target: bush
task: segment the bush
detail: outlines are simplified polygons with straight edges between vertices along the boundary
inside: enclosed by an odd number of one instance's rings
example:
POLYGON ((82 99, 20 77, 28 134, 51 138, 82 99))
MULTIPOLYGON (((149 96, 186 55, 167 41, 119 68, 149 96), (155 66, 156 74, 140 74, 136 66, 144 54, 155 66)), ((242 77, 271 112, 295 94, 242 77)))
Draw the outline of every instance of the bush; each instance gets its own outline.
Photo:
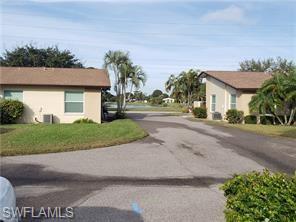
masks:
POLYGON ((127 118, 126 113, 122 112, 118 113, 120 112, 116 112, 115 114, 115 118, 118 119, 126 119, 127 118))
POLYGON ((287 174, 277 173, 272 174, 267 169, 263 173, 255 172, 234 176, 234 178, 226 182, 221 188, 224 192, 224 196, 227 198, 226 209, 224 212, 225 216, 227 222, 241 222, 245 221, 252 222, 263 221, 261 222, 272 221, 277 221, 281 222, 296 221, 296 174, 290 178, 287 174))
POLYGON ((270 116, 260 116, 260 123, 264 125, 273 125, 274 117, 270 116))
POLYGON ((74 123, 95 123, 92 119, 86 118, 80 118, 82 119, 78 119, 73 122, 74 123))
POLYGON ((24 106, 22 102, 15 100, 6 100, 2 99, 1 101, 0 99, 0 111, 1 115, 0 120, 1 118, 1 124, 8 124, 15 123, 22 115, 24 110, 24 106))
POLYGON ((248 115, 244 117, 245 124, 257 124, 257 117, 253 115, 248 115))
POLYGON ((182 107, 181 111, 183 112, 181 113, 189 113, 189 108, 187 107, 182 107))
POLYGON ((243 111, 241 111, 234 109, 229 109, 226 113, 226 121, 227 119, 229 123, 234 124, 242 123, 243 121, 244 115, 243 111))
POLYGON ((159 97, 152 97, 150 101, 152 105, 159 105, 163 103, 162 97, 161 96, 159 97))
POLYGON ((193 109, 193 114, 195 118, 207 118, 207 109, 204 107, 197 107, 193 109))

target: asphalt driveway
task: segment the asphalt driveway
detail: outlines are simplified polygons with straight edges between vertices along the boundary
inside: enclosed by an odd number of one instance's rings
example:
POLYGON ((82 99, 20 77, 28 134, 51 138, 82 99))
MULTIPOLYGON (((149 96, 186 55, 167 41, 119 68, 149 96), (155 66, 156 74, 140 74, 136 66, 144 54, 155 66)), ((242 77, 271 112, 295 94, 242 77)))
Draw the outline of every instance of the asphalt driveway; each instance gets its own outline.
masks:
POLYGON ((219 185, 236 173, 244 172, 266 168, 276 171, 291 173, 296 169, 296 151, 295 144, 296 140, 267 137, 232 129, 206 125, 200 122, 192 122, 182 117, 170 116, 163 114, 130 114, 151 135, 143 140, 128 144, 105 148, 63 153, 10 157, 1 158, 1 175, 9 179, 15 185, 18 206, 32 206, 36 207, 47 206, 75 207, 75 217, 72 221, 167 221, 198 221, 207 222, 224 221, 223 211, 225 202, 223 194, 219 189, 219 185))

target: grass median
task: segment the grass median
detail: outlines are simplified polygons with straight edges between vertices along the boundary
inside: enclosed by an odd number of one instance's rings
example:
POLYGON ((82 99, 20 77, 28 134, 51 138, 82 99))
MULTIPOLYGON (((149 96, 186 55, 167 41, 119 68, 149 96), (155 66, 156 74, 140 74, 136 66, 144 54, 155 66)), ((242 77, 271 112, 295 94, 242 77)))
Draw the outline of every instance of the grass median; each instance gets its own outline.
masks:
POLYGON ((7 156, 33 154, 60 152, 79 150, 103 147, 126 143, 140 139, 148 135, 146 132, 132 120, 126 119, 124 120, 116 120, 110 123, 98 124, 54 124, 50 125, 44 124, 23 124, 3 125, 0 127, 1 137, 1 143, 0 156, 7 156))

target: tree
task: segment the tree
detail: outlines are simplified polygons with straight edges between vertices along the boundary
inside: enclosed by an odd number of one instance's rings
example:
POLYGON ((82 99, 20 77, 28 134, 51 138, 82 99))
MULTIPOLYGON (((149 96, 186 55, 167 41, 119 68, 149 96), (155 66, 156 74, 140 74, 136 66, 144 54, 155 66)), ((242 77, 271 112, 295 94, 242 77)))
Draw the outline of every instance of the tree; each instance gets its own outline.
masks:
POLYGON ((134 96, 133 94, 134 99, 136 99, 138 101, 142 101, 146 99, 146 95, 142 92, 137 90, 138 91, 134 91, 134 96))
POLYGON ((129 101, 131 94, 132 96, 133 88, 134 87, 138 90, 142 84, 144 86, 146 82, 147 78, 147 77, 141 66, 135 65, 136 66, 132 66, 132 71, 129 76, 130 90, 128 99, 129 101))
POLYGON ((116 101, 115 96, 111 94, 108 90, 109 89, 102 89, 101 94, 102 92, 102 102, 114 102, 116 101))
POLYGON ((104 55, 104 67, 109 69, 114 74, 115 78, 114 89, 116 93, 117 109, 117 115, 120 116, 125 112, 126 107, 126 103, 127 87, 129 83, 139 89, 141 82, 144 86, 146 80, 146 76, 141 67, 133 64, 129 56, 129 52, 115 51, 109 51, 104 55))
POLYGON ((171 96, 178 101, 181 102, 187 103, 188 106, 192 105, 193 99, 197 94, 198 96, 200 81, 198 77, 199 71, 191 69, 189 71, 185 72, 185 71, 181 72, 178 76, 172 75, 170 76, 168 80, 165 84, 165 87, 167 92, 171 92, 171 96))
POLYGON ((27 67, 46 67, 67 68, 84 68, 83 64, 68 50, 60 50, 57 46, 45 48, 38 48, 31 45, 24 45, 26 46, 17 47, 10 51, 6 50, 0 58, 0 66, 27 67))
POLYGON ((151 95, 151 97, 159 97, 163 94, 161 90, 157 89, 156 90, 155 89, 151 95))
POLYGON ((279 72, 283 74, 287 74, 291 72, 296 66, 294 62, 293 61, 289 61, 280 57, 275 58, 277 59, 270 58, 263 60, 256 60, 252 59, 250 60, 246 60, 240 63, 240 71, 251 71, 264 72, 268 71, 276 73, 277 72, 279 72))
POLYGON ((121 67, 125 64, 130 62, 129 54, 127 52, 117 51, 112 51, 110 50, 105 54, 104 59, 104 67, 107 68, 114 73, 115 79, 114 85, 114 89, 116 93, 117 101, 117 112, 119 115, 124 111, 122 110, 123 104, 123 97, 125 97, 124 86, 126 84, 122 84, 124 78, 122 72, 123 68, 121 67))
POLYGON ((281 73, 275 73, 272 78, 264 82, 262 86, 252 98, 249 104, 250 110, 252 112, 257 112, 260 114, 270 114, 274 116, 278 120, 281 125, 291 125, 295 115, 296 109, 296 68, 290 72, 285 74, 281 73))

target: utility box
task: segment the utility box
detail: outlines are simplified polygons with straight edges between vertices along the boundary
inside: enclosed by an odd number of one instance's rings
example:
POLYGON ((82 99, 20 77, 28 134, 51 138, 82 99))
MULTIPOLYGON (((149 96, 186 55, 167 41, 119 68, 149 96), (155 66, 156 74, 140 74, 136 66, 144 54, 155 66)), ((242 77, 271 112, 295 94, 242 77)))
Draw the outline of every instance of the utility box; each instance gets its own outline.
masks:
POLYGON ((43 123, 52 124, 53 122, 53 114, 44 114, 43 117, 43 123))

